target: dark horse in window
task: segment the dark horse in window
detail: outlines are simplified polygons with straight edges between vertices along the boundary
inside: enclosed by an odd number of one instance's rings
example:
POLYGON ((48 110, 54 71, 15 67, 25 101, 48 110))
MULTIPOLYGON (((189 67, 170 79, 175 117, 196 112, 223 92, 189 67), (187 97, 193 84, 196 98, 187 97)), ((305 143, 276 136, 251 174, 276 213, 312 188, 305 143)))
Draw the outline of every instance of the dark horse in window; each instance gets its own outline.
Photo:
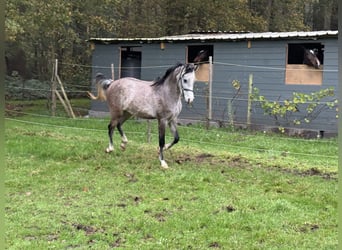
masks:
POLYGON ((317 56, 317 52, 311 49, 305 49, 304 47, 304 57, 303 64, 314 67, 314 68, 319 69, 320 65, 321 65, 320 61, 317 56))

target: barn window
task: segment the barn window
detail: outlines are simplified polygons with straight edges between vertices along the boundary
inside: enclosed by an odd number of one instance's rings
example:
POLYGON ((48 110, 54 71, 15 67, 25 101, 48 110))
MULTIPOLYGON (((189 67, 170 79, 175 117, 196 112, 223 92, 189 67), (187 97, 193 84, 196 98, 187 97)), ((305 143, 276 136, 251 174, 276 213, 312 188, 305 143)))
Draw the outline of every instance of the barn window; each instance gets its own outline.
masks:
POLYGON ((285 83, 288 84, 316 85, 321 85, 323 77, 324 51, 324 45, 320 43, 289 43, 287 46, 286 68, 285 77, 285 83))
POLYGON ((208 82, 209 80, 209 56, 213 57, 213 45, 190 45, 188 46, 187 47, 187 52, 186 54, 188 63, 197 63, 199 66, 196 72, 196 79, 199 81, 208 82))

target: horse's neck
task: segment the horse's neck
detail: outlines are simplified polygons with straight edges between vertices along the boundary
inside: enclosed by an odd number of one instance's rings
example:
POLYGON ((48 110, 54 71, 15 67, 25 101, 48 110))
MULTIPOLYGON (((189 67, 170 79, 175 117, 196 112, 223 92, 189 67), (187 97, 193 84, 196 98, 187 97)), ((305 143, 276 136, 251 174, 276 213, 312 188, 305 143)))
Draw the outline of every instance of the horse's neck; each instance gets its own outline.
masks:
POLYGON ((160 90, 163 92, 164 96, 166 96, 171 100, 174 102, 178 102, 180 100, 181 96, 181 92, 178 81, 176 78, 175 80, 171 81, 167 80, 167 82, 165 82, 160 90))

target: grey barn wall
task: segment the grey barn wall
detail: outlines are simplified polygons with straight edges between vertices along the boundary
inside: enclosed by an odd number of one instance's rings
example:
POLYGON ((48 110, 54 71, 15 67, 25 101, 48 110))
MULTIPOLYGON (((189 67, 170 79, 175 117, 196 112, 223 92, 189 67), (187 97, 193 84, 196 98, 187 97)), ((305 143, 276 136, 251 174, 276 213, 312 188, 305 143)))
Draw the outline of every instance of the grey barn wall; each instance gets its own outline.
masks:
MULTIPOLYGON (((228 42, 220 41, 209 41, 204 44, 214 46, 213 62, 213 121, 228 121, 227 104, 229 99, 233 98, 236 91, 231 84, 233 80, 238 80, 241 84, 240 93, 233 102, 234 121, 245 124, 247 120, 247 103, 248 81, 249 75, 253 73, 253 85, 260 90, 260 94, 271 100, 283 100, 290 97, 294 91, 299 92, 310 93, 325 88, 334 87, 337 94, 337 48, 337 38, 326 38, 314 40, 259 40, 251 41, 251 48, 247 48, 247 41, 228 42), (322 86, 306 85, 285 85, 286 47, 288 43, 308 43, 310 42, 320 42, 325 45, 323 82, 322 86), (259 66, 262 68, 251 67, 247 66, 259 66)), ((110 63, 115 63, 115 79, 119 74, 118 67, 120 59, 120 46, 141 46, 142 58, 141 79, 146 80, 153 80, 157 77, 163 75, 167 68, 178 62, 186 62, 186 46, 191 45, 203 45, 203 43, 195 42, 176 42, 172 43, 165 43, 165 49, 161 49, 159 43, 136 43, 96 44, 93 54, 93 66, 106 68, 93 68, 93 77, 100 71, 111 77, 110 63)), ((184 104, 180 119, 194 119, 205 120, 207 112, 207 103, 206 98, 207 84, 203 82, 195 82, 195 99, 191 108, 184 104)), ((298 128, 303 128, 337 132, 336 110, 329 110, 324 112, 315 120, 308 124, 303 124, 298 128)), ((268 116, 263 114, 263 110, 253 105, 252 114, 252 124, 269 125, 275 125, 274 120, 268 116)), ((106 102, 92 101, 90 114, 100 111, 108 112, 106 102)))
MULTIPOLYGON (((253 86, 260 90, 260 94, 273 101, 282 100, 291 97, 293 92, 298 92, 309 93, 330 87, 334 87, 337 94, 337 72, 332 72, 336 70, 337 60, 337 39, 324 39, 312 42, 322 42, 325 46, 323 82, 321 86, 307 85, 285 85, 286 46, 288 43, 301 42, 310 42, 310 41, 285 40, 275 41, 252 41, 252 47, 247 49, 247 42, 214 43, 214 52, 213 95, 215 97, 213 101, 213 120, 227 120, 227 105, 228 99, 232 98, 236 91, 230 83, 234 80, 239 80, 241 84, 241 94, 236 98, 241 100, 234 100, 233 111, 235 112, 234 121, 245 123, 247 122, 247 101, 248 83, 249 75, 253 73, 253 86), (250 66, 270 67, 265 69, 261 68, 226 65, 219 64, 221 63, 250 66), (284 70, 277 70, 279 68, 284 70)), ((298 128, 303 128, 336 132, 337 128, 336 111, 333 109, 321 113, 317 119, 308 124, 303 124, 298 128)), ((252 112, 252 124, 259 125, 275 125, 275 121, 271 118, 263 114, 263 110, 256 108, 254 104, 252 112)))

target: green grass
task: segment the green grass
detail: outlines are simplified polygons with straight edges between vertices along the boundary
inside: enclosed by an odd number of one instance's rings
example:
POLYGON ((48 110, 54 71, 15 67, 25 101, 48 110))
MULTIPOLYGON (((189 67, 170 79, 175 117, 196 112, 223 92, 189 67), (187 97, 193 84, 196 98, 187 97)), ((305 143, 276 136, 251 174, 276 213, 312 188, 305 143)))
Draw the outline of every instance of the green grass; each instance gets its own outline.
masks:
MULTIPOLYGON (((129 142, 125 153, 117 149, 111 154, 105 154, 104 150, 107 145, 107 120, 54 118, 27 115, 11 117, 5 121, 6 155, 6 249, 216 249, 337 249, 337 139, 305 140, 253 132, 216 129, 205 130, 197 126, 179 128, 181 141, 164 155, 171 169, 164 170, 160 167, 157 151, 157 126, 153 122, 151 143, 146 143, 146 122, 129 121, 124 126, 129 142)), ((119 138, 115 136, 116 146, 119 138)))

